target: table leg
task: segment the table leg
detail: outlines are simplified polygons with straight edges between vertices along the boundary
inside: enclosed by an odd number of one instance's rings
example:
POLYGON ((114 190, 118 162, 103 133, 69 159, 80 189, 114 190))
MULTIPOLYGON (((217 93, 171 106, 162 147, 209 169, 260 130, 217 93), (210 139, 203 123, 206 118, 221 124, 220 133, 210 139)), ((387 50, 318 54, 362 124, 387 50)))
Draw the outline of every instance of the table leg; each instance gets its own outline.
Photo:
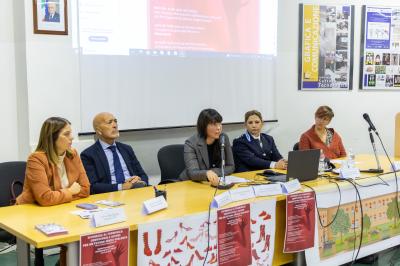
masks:
POLYGON ((79 264, 79 242, 73 242, 67 244, 67 265, 70 266, 78 266, 79 264))
POLYGON ((23 240, 19 238, 17 238, 17 265, 20 266, 30 266, 30 247, 28 243, 27 243, 23 240))
POLYGON ((294 264, 296 266, 305 266, 306 264, 305 256, 305 252, 303 251, 299 251, 301 252, 296 253, 294 264))

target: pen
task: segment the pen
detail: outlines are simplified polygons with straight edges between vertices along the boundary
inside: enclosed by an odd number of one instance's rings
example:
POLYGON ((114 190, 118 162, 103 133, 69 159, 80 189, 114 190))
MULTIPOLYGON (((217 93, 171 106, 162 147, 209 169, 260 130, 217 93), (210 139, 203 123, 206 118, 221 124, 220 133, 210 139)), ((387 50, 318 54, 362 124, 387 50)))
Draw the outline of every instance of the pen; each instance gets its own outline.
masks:
POLYGON ((157 193, 158 189, 157 190, 156 186, 153 186, 155 192, 157 193))

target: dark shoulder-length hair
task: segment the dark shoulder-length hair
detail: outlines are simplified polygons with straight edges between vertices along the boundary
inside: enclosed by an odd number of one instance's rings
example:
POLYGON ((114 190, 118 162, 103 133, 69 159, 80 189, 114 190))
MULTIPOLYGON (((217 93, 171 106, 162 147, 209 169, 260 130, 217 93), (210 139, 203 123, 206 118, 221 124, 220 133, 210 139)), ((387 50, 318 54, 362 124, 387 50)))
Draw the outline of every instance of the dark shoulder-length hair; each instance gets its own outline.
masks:
MULTIPOLYGON (((62 129, 67 125, 72 125, 67 119, 59 117, 51 117, 46 119, 43 124, 41 128, 38 145, 37 144, 36 151, 40 151, 45 153, 50 163, 57 165, 58 163, 59 158, 56 149, 56 142, 62 129)), ((66 155, 71 158, 73 154, 71 150, 67 150, 66 155)))
POLYGON ((208 108, 210 109, 205 109, 201 111, 198 117, 197 124, 197 130, 200 137, 205 138, 207 137, 207 126, 210 124, 221 123, 223 119, 221 115, 214 109, 208 108))

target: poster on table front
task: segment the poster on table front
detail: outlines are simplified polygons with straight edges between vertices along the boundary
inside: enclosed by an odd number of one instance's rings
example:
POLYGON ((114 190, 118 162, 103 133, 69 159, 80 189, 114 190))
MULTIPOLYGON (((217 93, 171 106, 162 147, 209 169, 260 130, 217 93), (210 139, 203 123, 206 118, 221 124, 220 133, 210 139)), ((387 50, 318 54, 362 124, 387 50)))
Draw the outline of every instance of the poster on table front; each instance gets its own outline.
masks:
POLYGON ((375 89, 380 90, 384 89, 391 90, 396 90, 400 89, 400 67, 399 63, 400 51, 400 7, 381 7, 363 6, 363 18, 362 51, 361 78, 360 85, 361 89, 375 89))
POLYGON ((396 182, 393 174, 381 175, 382 180, 374 177, 363 181, 357 180, 357 184, 366 185, 363 187, 357 185, 360 197, 356 198, 356 190, 349 184, 340 184, 341 189, 340 191, 334 186, 327 188, 316 193, 318 210, 316 215, 314 246, 315 247, 305 250, 307 265, 316 265, 333 266, 345 264, 355 260, 384 250, 400 244, 400 220, 396 204, 396 182), (362 244, 360 247, 361 236, 362 234, 362 244))
POLYGON ((251 257, 251 247, 250 214, 250 205, 248 204, 218 210, 217 214, 218 220, 218 261, 220 266, 226 265, 232 266, 251 265, 252 258, 251 257))
POLYGON ((300 37, 299 54, 301 55, 299 59, 299 90, 352 90, 353 53, 353 13, 354 6, 346 5, 322 5, 300 4, 300 37))
POLYGON ((210 213, 206 212, 150 223, 138 225, 138 236, 137 265, 144 265, 209 265, 241 265, 242 258, 230 253, 232 246, 232 251, 239 252, 243 257, 244 265, 272 265, 274 251, 275 229, 275 217, 276 201, 275 199, 255 202, 234 207, 217 210, 213 209, 210 213))
POLYGON ((80 266, 107 265, 128 266, 129 258, 129 228, 122 228, 103 232, 85 235, 81 236, 80 243, 80 266))
POLYGON ((299 252, 314 246, 315 218, 315 201, 314 192, 304 192, 287 195, 286 204, 286 225, 284 247, 284 252, 287 253, 299 252))

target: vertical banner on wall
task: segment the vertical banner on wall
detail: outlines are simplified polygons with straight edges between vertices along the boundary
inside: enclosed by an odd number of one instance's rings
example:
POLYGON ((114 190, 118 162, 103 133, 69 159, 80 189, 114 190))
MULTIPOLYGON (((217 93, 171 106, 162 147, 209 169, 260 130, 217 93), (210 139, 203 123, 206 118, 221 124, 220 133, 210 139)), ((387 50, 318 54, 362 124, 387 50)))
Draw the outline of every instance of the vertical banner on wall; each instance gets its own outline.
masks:
POLYGON ((206 212, 173 219, 139 225, 138 230, 138 265, 224 265, 272 265, 274 251, 275 229, 275 218, 276 200, 260 201, 219 210, 211 210, 210 214, 206 212))
POLYGON ((310 248, 314 246, 315 218, 315 201, 314 192, 305 192, 303 193, 299 193, 287 195, 286 204, 286 227, 284 247, 284 252, 288 253, 293 252, 298 252, 310 248))
POLYGON ((80 245, 80 266, 105 265, 111 265, 128 266, 129 258, 129 228, 123 228, 93 234, 85 235, 81 236, 80 245))
POLYGON ((301 43, 299 53, 301 56, 299 60, 299 90, 352 90, 353 48, 353 6, 348 5, 340 6, 336 6, 300 4, 300 15, 301 21, 300 25, 301 39, 301 43))
POLYGON ((399 63, 400 51, 400 7, 381 7, 363 6, 362 56, 360 87, 362 89, 400 89, 400 67, 399 63))

